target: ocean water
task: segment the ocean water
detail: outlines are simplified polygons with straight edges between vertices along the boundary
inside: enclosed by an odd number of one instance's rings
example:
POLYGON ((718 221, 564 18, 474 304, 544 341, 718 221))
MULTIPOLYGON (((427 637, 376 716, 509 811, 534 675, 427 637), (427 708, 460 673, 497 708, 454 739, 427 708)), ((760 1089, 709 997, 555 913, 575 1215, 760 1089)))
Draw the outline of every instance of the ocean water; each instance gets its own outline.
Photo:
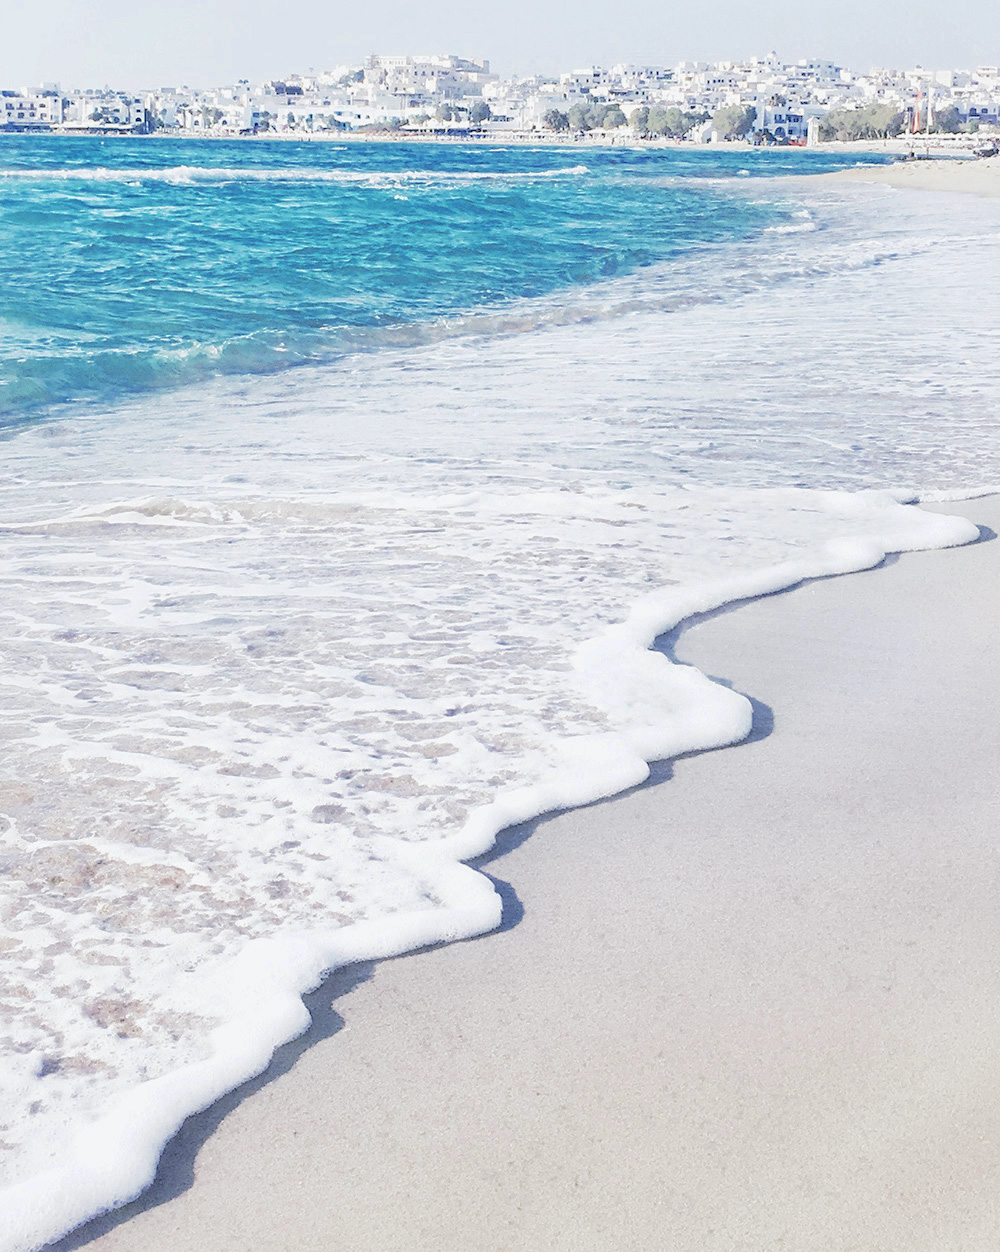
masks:
POLYGON ((274 1048, 308 1023, 300 997, 331 966, 488 930, 500 917, 490 880, 465 865, 507 824, 641 783, 650 759, 739 740, 751 726, 747 701, 650 647, 688 614, 815 576, 871 566, 888 552, 968 542, 975 527, 913 507, 917 496, 962 497, 1000 484, 997 412, 1000 202, 800 179, 839 163, 812 154, 502 148, 443 145, 61 140, 0 141, 2 491, 0 505, 4 711, 0 816, 0 1248, 31 1249, 148 1184, 162 1144, 185 1116, 263 1068, 274 1048))

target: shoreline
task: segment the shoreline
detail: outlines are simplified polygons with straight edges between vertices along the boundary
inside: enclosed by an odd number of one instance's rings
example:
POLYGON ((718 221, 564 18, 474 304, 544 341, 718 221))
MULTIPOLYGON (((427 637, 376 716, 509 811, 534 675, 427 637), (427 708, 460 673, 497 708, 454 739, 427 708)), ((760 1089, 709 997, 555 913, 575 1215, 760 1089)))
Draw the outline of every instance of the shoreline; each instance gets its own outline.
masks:
POLYGON ((558 132, 540 131, 534 132, 430 133, 378 131, 372 132, 261 132, 257 134, 207 133, 196 130, 175 132, 104 132, 98 131, 0 132, 0 139, 28 140, 42 138, 199 142, 396 144, 403 143, 509 147, 624 148, 639 150, 676 150, 688 152, 788 152, 863 154, 905 157, 914 149, 933 159, 967 160, 983 140, 975 135, 947 136, 905 136, 872 140, 824 141, 809 145, 755 145, 741 141, 698 143, 670 137, 641 138, 637 136, 587 132, 573 136, 558 132))
POLYGON ((816 179, 838 182, 856 182, 885 185, 893 188, 964 193, 993 198, 1000 196, 1000 157, 969 160, 915 161, 899 162, 886 166, 872 166, 843 170, 815 175, 816 179))
MULTIPOLYGON (((673 642, 679 660, 725 676, 755 699, 755 731, 738 750, 684 756, 654 768, 658 786, 506 831, 480 863, 511 877, 500 933, 379 964, 339 970, 309 999, 317 1024, 276 1058, 277 1082, 265 1076, 189 1121, 165 1152, 159 1180, 142 1199, 51 1246, 138 1251, 332 1246, 504 1249, 652 1247, 669 1227, 675 1249, 724 1249, 783 1237, 789 1247, 856 1246, 991 1248, 996 1219, 984 1183, 1000 1158, 1000 1141, 968 1091, 969 1074, 988 1086, 998 1005, 993 953, 1000 860, 994 846, 995 802, 974 785, 998 749, 989 695, 1000 661, 994 637, 996 545, 906 555, 876 571, 816 582, 684 624, 673 642), (332 1007, 350 991, 343 1021, 332 1007)), ((1000 529, 1000 496, 931 508, 1000 529)))

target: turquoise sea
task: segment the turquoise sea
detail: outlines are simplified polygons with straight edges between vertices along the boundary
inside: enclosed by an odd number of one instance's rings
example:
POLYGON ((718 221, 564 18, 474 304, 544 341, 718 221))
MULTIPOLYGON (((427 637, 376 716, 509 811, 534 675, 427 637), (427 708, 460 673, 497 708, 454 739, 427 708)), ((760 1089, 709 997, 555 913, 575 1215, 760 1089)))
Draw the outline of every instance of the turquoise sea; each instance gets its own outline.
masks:
POLYGON ((917 496, 958 497, 1000 485, 999 202, 802 177, 871 158, 782 151, 2 137, 0 141, 0 702, 0 1252, 27 1252, 148 1186, 162 1146, 186 1117, 265 1068, 274 1050, 309 1024, 301 996, 332 967, 486 932, 502 919, 492 880, 468 866, 508 824, 612 795, 645 780, 650 761, 739 741, 752 727, 748 700, 653 646, 686 616, 818 576, 875 566, 888 552, 969 542, 970 523, 914 507, 917 496))
POLYGON ((776 216, 774 207, 706 189, 706 182, 735 175, 774 177, 805 168, 821 172, 845 161, 794 151, 694 152, 390 143, 240 142, 9 137, 0 139, 0 280, 5 294, 0 352, 0 412, 7 423, 57 404, 104 402, 145 391, 168 389, 217 374, 263 373, 388 345, 417 342, 443 319, 585 285, 758 232, 776 216))

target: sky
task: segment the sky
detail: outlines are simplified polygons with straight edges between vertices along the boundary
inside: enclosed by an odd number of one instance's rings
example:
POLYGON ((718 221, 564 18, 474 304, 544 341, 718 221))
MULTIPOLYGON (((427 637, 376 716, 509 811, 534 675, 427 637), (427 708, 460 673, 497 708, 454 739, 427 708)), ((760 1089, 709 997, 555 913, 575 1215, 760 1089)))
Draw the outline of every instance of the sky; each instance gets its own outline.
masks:
POLYGON ((360 61, 366 54, 448 52, 476 59, 486 57, 499 74, 557 72, 595 63, 607 66, 622 61, 669 65, 681 60, 737 59, 774 51, 786 61, 816 55, 862 71, 872 66, 958 68, 1000 61, 1000 20, 995 0, 913 0, 889 5, 885 0, 839 0, 835 6, 778 0, 764 7, 737 0, 681 5, 674 0, 504 0, 500 4, 469 0, 378 0, 378 4, 347 4, 342 0, 300 0, 281 6, 273 0, 170 0, 169 4, 115 0, 0 0, 0 87, 17 88, 57 80, 63 88, 110 85, 132 90, 167 85, 211 86, 246 78, 252 81, 360 61))

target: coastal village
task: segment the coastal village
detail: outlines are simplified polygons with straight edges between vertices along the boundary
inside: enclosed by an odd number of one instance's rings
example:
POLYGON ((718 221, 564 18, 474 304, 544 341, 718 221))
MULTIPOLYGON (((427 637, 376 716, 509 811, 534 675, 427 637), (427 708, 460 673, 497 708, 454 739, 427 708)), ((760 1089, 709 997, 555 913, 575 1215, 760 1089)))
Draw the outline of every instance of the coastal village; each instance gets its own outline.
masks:
POLYGON ((255 84, 246 80, 205 90, 171 85, 134 94, 111 89, 66 90, 57 83, 0 90, 0 132, 294 137, 362 135, 555 139, 650 140, 804 145, 831 140, 869 139, 919 133, 956 136, 995 132, 1000 124, 1000 67, 994 65, 962 70, 874 69, 862 74, 821 59, 785 63, 773 54, 744 61, 682 62, 672 67, 620 64, 607 69, 593 66, 553 76, 502 77, 490 71, 490 62, 448 55, 367 57, 364 62, 255 84))

